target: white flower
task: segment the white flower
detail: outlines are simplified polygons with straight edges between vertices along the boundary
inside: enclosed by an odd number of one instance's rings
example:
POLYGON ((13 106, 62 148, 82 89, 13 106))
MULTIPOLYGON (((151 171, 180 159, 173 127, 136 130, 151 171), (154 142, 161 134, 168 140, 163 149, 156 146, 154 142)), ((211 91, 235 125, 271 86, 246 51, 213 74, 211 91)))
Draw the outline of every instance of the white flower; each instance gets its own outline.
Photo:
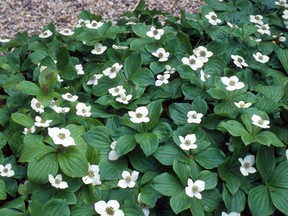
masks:
POLYGON ((94 204, 95 211, 102 216, 124 216, 124 212, 118 208, 120 208, 120 205, 117 200, 110 200, 106 203, 105 201, 101 200, 94 204))
POLYGON ((283 18, 284 19, 288 19, 288 10, 287 9, 283 11, 282 19, 283 18))
POLYGON ((227 24, 230 28, 234 28, 242 30, 242 29, 238 27, 238 25, 230 23, 231 22, 227 22, 227 24))
POLYGON ((222 212, 221 216, 240 216, 240 213, 232 212, 231 211, 228 215, 226 212, 222 212))
POLYGON ((149 122, 150 120, 148 116, 147 118, 148 112, 148 111, 147 107, 143 106, 141 107, 136 108, 135 112, 133 111, 128 111, 128 115, 132 118, 129 119, 134 123, 136 123, 149 122))
POLYGON ((201 119, 203 116, 203 114, 202 113, 198 113, 195 111, 189 111, 187 114, 188 119, 187 120, 188 123, 195 123, 200 124, 201 120, 201 119))
POLYGON ((264 55, 259 52, 255 53, 257 54, 253 54, 253 56, 255 59, 257 61, 261 63, 267 63, 269 61, 269 57, 266 55, 264 55))
POLYGON ((78 99, 78 96, 70 94, 71 93, 65 93, 67 94, 63 94, 61 95, 63 99, 67 101, 74 102, 78 99))
POLYGON ((85 24, 91 23, 90 22, 90 20, 79 19, 77 24, 76 27, 77 28, 79 28, 85 26, 85 24))
POLYGON ((110 67, 104 70, 103 73, 104 75, 109 77, 110 79, 114 79, 117 75, 118 72, 122 69, 123 65, 118 63, 116 63, 111 66, 113 67, 110 67))
POLYGON ((117 141, 113 141, 110 146, 111 150, 109 153, 108 158, 109 160, 113 160, 113 161, 118 159, 119 157, 119 155, 116 150, 117 141))
POLYGON ((288 148, 285 153, 286 153, 286 158, 288 161, 288 148))
POLYGON ((195 197, 194 196, 198 199, 202 199, 202 196, 200 192, 204 191, 205 189, 205 182, 201 180, 197 180, 196 179, 195 184, 192 179, 189 178, 187 182, 188 186, 185 189, 185 193, 186 191, 187 196, 191 197, 195 197))
POLYGON ((203 46, 200 46, 198 47, 197 48, 193 50, 193 52, 197 57, 197 59, 204 63, 207 63, 208 62, 208 58, 214 55, 213 54, 212 52, 207 50, 208 49, 203 46))
POLYGON ((257 42, 258 43, 262 41, 263 40, 258 38, 251 36, 248 38, 251 39, 253 41, 257 42))
POLYGON ((7 43, 11 40, 7 38, 2 38, 4 37, 1 38, 0 36, 0 43, 7 43))
POLYGON ((235 105, 239 108, 248 108, 253 104, 251 103, 245 103, 244 101, 240 101, 238 102, 234 102, 235 105))
POLYGON ((230 77, 221 77, 221 80, 223 84, 227 86, 226 89, 226 90, 231 91, 238 90, 236 89, 241 89, 245 87, 245 84, 243 82, 239 82, 239 80, 237 76, 232 76, 230 77))
POLYGON ((164 75, 159 74, 158 76, 157 74, 157 80, 155 81, 155 85, 157 86, 161 86, 163 84, 168 84, 169 82, 168 78, 169 79, 170 78, 170 74, 162 74, 164 75))
POLYGON ((53 187, 63 189, 67 188, 68 186, 67 182, 63 181, 62 179, 62 175, 60 174, 56 175, 54 179, 53 175, 49 174, 48 177, 49 181, 53 187))
POLYGON ((112 48, 114 49, 121 50, 125 50, 129 48, 128 46, 122 46, 114 45, 113 43, 112 48))
POLYGON ((188 65, 193 69, 191 70, 195 70, 195 72, 198 68, 202 68, 203 64, 203 62, 198 59, 195 55, 191 55, 189 58, 185 57, 182 58, 182 63, 188 65))
POLYGON ((67 28, 64 29, 59 32, 59 33, 65 36, 70 36, 74 34, 74 31, 71 30, 67 28))
POLYGON ((234 61, 233 62, 237 67, 242 68, 242 66, 243 66, 247 67, 248 65, 243 58, 244 57, 242 57, 238 55, 231 55, 231 57, 234 61))
POLYGON ((8 165, 7 163, 4 167, 1 163, 0 168, 0 176, 5 177, 11 177, 15 175, 15 173, 13 169, 12 171, 12 166, 9 162, 8 165))
POLYGON ((35 118, 36 122, 33 124, 37 127, 49 127, 49 124, 53 121, 51 120, 43 120, 40 116, 36 116, 35 118))
POLYGON ((108 92, 113 96, 117 96, 125 93, 127 91, 122 87, 124 86, 119 85, 119 86, 112 88, 108 89, 108 92))
POLYGON ((57 78, 57 82, 63 82, 64 81, 60 76, 58 73, 57 78))
POLYGON ((90 21, 92 22, 86 23, 86 27, 90 29, 97 29, 101 27, 104 23, 102 22, 98 22, 95 20, 90 21))
POLYGON ((156 29, 156 28, 152 26, 150 29, 151 30, 147 32, 146 35, 151 38, 154 38, 156 40, 160 40, 160 39, 164 33, 164 30, 162 29, 156 29))
POLYGON ((280 36, 279 39, 280 42, 285 42, 286 41, 286 37, 284 36, 280 36))
POLYGON ((259 34, 264 34, 271 35, 271 33, 269 29, 270 29, 269 25, 268 24, 265 24, 261 25, 256 25, 257 29, 258 28, 257 32, 261 33, 259 34))
POLYGON ((196 140, 196 138, 195 134, 187 134, 185 137, 185 139, 183 136, 179 136, 180 142, 181 140, 180 147, 184 150, 196 149, 197 148, 197 144, 195 144, 196 140))
POLYGON ((144 214, 144 216, 149 216, 150 215, 150 211, 148 207, 141 201, 141 193, 139 193, 137 197, 137 200, 139 205, 142 209, 144 214))
POLYGON ((88 175, 83 177, 82 176, 82 181, 86 184, 90 184, 92 183, 94 185, 99 185, 101 184, 99 171, 99 167, 100 166, 96 165, 91 164, 93 165, 88 164, 89 168, 88 166, 88 175))
POLYGON ((41 38, 46 38, 50 37, 53 33, 49 30, 47 30, 45 31, 38 36, 41 38))
POLYGON ((44 71, 46 68, 47 70, 47 66, 42 66, 44 65, 40 66, 40 70, 39 68, 40 73, 44 71))
POLYGON ((78 64, 76 65, 75 66, 75 70, 76 68, 77 75, 84 75, 84 72, 82 64, 78 64))
POLYGON ((211 77, 209 74, 205 74, 203 70, 200 70, 200 77, 201 81, 205 82, 207 79, 211 77))
POLYGON ((77 112, 76 110, 76 115, 86 117, 90 117, 91 115, 91 106, 86 106, 86 104, 84 103, 79 102, 76 106, 77 112))
POLYGON ((31 101, 31 108, 35 111, 41 113, 45 112, 44 111, 44 106, 35 98, 34 97, 31 101))
POLYGON ((250 22, 257 24, 262 25, 264 24, 262 20, 263 20, 263 16, 261 15, 250 15, 250 22))
POLYGON ((132 95, 131 94, 127 95, 124 93, 122 94, 120 94, 120 96, 116 98, 116 101, 124 104, 128 104, 131 99, 132 99, 132 95))
POLYGON ((51 106, 50 107, 57 113, 67 113, 71 110, 70 109, 69 107, 59 107, 55 105, 51 106))
POLYGON ((91 78, 91 79, 87 81, 87 85, 97 85, 98 84, 98 80, 104 75, 102 74, 94 74, 91 78))
POLYGON ((169 52, 166 52, 164 48, 159 48, 155 51, 157 52, 153 52, 152 55, 158 58, 159 58, 159 62, 163 62, 167 61, 170 54, 169 52))
POLYGON ((166 65, 165 68, 164 74, 174 74, 175 72, 175 68, 173 68, 169 65, 166 65))
POLYGON ((264 128, 270 128, 269 123, 270 125, 270 121, 268 120, 264 120, 259 116, 255 114, 254 113, 251 119, 252 119, 252 124, 253 124, 259 127, 264 128))
POLYGON ((244 159, 244 160, 241 158, 238 159, 241 164, 240 170, 243 176, 245 176, 249 175, 250 172, 251 174, 257 172, 257 170, 253 167, 252 167, 255 162, 255 156, 253 155, 247 155, 244 159))
POLYGON ((107 48, 107 46, 104 46, 100 43, 98 43, 94 45, 94 49, 91 50, 92 55, 93 54, 100 55, 103 53, 104 53, 107 48))
POLYGON ((139 172, 135 171, 132 171, 131 175, 128 171, 123 171, 122 174, 123 179, 119 180, 117 186, 121 187, 122 188, 128 188, 126 187, 132 188, 134 187, 138 178, 139 172))
POLYGON ((275 1, 275 4, 281 6, 286 7, 287 9, 288 5, 286 1, 287 0, 278 0, 280 1, 275 1))
POLYGON ((219 19, 218 18, 215 12, 210 12, 206 15, 205 16, 208 20, 208 22, 212 25, 218 25, 216 24, 223 22, 219 19))
POLYGON ((36 129, 36 127, 34 125, 30 128, 24 128, 23 134, 27 135, 25 134, 29 133, 35 133, 36 129))
POLYGON ((52 128, 48 128, 48 135, 52 138, 53 142, 57 145, 61 145, 65 147, 72 146, 72 145, 76 145, 74 140, 71 136, 71 132, 67 129, 63 128, 54 127, 52 128))

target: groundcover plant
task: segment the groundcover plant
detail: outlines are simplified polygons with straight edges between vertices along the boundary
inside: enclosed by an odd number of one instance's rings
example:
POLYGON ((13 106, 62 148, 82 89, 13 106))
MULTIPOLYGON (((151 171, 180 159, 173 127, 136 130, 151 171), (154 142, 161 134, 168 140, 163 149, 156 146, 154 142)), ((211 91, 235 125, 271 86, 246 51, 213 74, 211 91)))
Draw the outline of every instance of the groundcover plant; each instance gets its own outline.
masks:
POLYGON ((30 36, 19 32, 13 40, 2 42, 0 62, 1 105, 0 112, 0 196, 1 202, 0 215, 31 215, 35 216, 96 215, 166 215, 279 215, 288 214, 288 167, 286 146, 288 142, 288 54, 287 45, 288 5, 287 1, 255 0, 206 0, 207 4, 202 7, 199 14, 185 14, 182 10, 180 18, 154 10, 145 9, 145 1, 140 1, 134 12, 128 12, 116 22, 104 21, 98 16, 82 11, 76 28, 56 31, 53 24, 44 27, 42 34, 30 36))

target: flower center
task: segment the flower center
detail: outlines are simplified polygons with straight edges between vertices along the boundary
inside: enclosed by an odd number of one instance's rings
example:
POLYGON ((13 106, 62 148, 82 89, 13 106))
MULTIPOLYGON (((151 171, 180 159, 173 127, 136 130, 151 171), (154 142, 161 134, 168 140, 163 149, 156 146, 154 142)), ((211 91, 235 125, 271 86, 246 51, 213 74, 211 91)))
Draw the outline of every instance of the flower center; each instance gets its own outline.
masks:
POLYGON ((260 119, 256 122, 260 125, 264 125, 262 124, 264 123, 262 119, 260 119))
POLYGON ((84 107, 81 111, 82 113, 86 113, 86 109, 84 107))
POLYGON ((88 176, 92 178, 93 178, 95 174, 94 171, 90 170, 89 169, 88 176))
POLYGON ((41 118, 40 123, 46 123, 46 122, 43 118, 42 120, 41 118))
POLYGON ((120 89, 116 87, 114 90, 117 94, 120 90, 120 89))
POLYGON ((116 72, 116 68, 117 67, 113 66, 110 71, 113 73, 116 72))
POLYGON ((263 60, 263 56, 259 56, 258 58, 259 60, 263 60))
POLYGON ((164 75, 163 77, 162 75, 160 78, 161 81, 164 81, 165 79, 164 75))
POLYGON ((43 34, 45 36, 49 34, 45 31, 43 34))
POLYGON ((155 29, 153 32, 154 35, 157 35, 158 33, 157 29, 156 31, 155 29))
POLYGON ((143 116, 143 114, 141 113, 136 113, 136 117, 138 118, 142 118, 143 116))
POLYGON ((66 136, 65 133, 59 133, 58 135, 58 139, 59 138, 63 140, 67 137, 66 136))
POLYGON ((236 82, 232 80, 230 80, 229 83, 230 86, 235 86, 236 82))
POLYGON ((199 192, 198 191, 198 187, 196 186, 192 186, 192 190, 191 188, 192 192, 193 193, 199 192))
POLYGON ((127 176, 125 179, 126 182, 129 183, 131 182, 131 176, 127 176))
POLYGON ((69 94, 68 93, 67 98, 72 98, 72 96, 73 95, 69 94))
POLYGON ((36 106, 38 108, 42 107, 41 106, 41 104, 40 103, 36 103, 35 107, 36 106))
POLYGON ((211 18, 213 20, 217 20, 217 16, 216 15, 212 15, 211 18))
POLYGON ((101 52, 102 51, 101 47, 98 47, 96 50, 96 51, 101 52))
POLYGON ((94 22, 92 24, 93 27, 97 26, 97 24, 98 23, 94 22))
POLYGON ((191 143, 191 141, 189 140, 185 140, 184 144, 186 145, 190 145, 191 143))
POLYGON ((62 183, 61 182, 61 180, 59 179, 55 179, 55 183, 58 184, 62 183))
POLYGON ((69 33, 69 31, 70 30, 66 29, 65 28, 64 33, 69 33))
POLYGON ((190 59, 189 62, 191 64, 195 64, 196 63, 195 59, 190 59))
POLYGON ((4 173, 7 173, 8 171, 7 167, 6 169, 5 167, 3 170, 4 173))
POLYGON ((106 213, 109 215, 113 216, 115 212, 113 207, 107 207, 106 209, 106 213))
POLYGON ((206 52, 204 51, 200 51, 200 56, 205 57, 206 56, 206 52))
POLYGON ((158 53, 158 57, 161 58, 163 58, 164 54, 162 53, 158 53))
POLYGON ((264 26, 261 26, 262 31, 263 30, 267 30, 268 29, 264 26))
POLYGON ((197 114, 193 114, 191 117, 194 119, 198 118, 197 117, 197 114))
POLYGON ((246 170, 247 169, 250 167, 250 163, 246 162, 245 162, 243 166, 246 170))
POLYGON ((237 58, 237 60, 239 63, 243 63, 243 59, 241 58, 237 58))
POLYGON ((261 20, 259 16, 258 15, 256 16, 255 17, 256 20, 261 20))

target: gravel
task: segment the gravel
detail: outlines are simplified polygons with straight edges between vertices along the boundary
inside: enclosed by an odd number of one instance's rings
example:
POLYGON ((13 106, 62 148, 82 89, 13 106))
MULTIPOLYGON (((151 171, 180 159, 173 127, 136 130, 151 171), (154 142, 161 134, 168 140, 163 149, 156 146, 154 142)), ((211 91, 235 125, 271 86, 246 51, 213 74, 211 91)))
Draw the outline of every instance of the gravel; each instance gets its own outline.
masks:
MULTIPOLYGON (((58 30, 66 28, 74 28, 77 22, 80 11, 83 9, 102 16, 104 20, 114 20, 120 17, 121 13, 134 9, 138 2, 138 0, 79 0, 0 0, 0 39, 10 39, 18 32, 28 31, 29 35, 36 34, 40 34, 42 31, 42 27, 52 22, 56 25, 58 30)), ((196 14, 200 6, 204 4, 203 0, 165 0, 161 1, 157 0, 145 0, 150 9, 156 9, 171 13, 176 16, 179 15, 180 9, 183 9, 187 12, 196 14)))

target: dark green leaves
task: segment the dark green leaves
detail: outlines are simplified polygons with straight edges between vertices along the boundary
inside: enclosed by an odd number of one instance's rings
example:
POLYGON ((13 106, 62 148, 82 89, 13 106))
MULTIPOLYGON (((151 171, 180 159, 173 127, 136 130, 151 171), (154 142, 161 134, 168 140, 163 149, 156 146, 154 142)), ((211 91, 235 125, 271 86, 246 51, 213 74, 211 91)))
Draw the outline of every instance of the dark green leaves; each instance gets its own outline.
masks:
POLYGON ((148 156, 154 153, 158 146, 159 142, 157 136, 152 133, 144 133, 142 134, 137 134, 136 133, 135 138, 137 142, 138 143, 139 143, 142 149, 146 156, 148 156))
POLYGON ((34 83, 29 81, 22 81, 15 86, 16 90, 25 92, 26 94, 31 95, 39 95, 41 92, 40 88, 34 83))
POLYGON ((184 186, 182 186, 178 179, 171 175, 167 173, 162 173, 162 174, 156 177, 153 181, 153 188, 158 191, 162 194, 166 196, 172 196, 176 195, 182 191, 184 191, 184 186))

